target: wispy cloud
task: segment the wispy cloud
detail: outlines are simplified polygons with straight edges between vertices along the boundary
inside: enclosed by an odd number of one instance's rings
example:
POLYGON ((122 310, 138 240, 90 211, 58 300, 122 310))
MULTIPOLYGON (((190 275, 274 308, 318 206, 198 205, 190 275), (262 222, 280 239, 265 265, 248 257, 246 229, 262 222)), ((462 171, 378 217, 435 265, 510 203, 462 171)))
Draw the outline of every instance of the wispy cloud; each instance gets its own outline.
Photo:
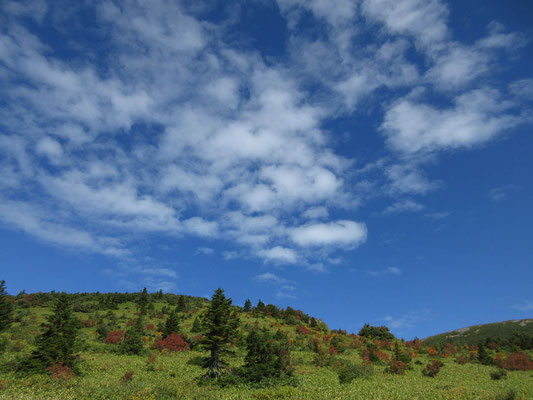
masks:
POLYGON ((372 277, 389 276, 397 276, 402 275, 402 271, 400 268, 396 267, 388 267, 388 268, 381 270, 367 270, 366 273, 367 275, 372 277))
MULTIPOLYGON (((482 37, 468 44, 454 40, 448 24, 449 7, 442 1, 393 0, 329 1, 277 0, 289 34, 284 57, 268 59, 257 50, 237 45, 225 21, 208 23, 197 16, 198 9, 185 3, 156 0, 149 3, 97 1, 86 5, 94 16, 94 29, 86 33, 103 48, 112 49, 112 57, 70 35, 69 26, 77 18, 76 5, 61 11, 50 2, 2 3, 4 29, 0 35, 0 79, 3 102, 0 108, 0 219, 4 225, 52 244, 123 258, 135 255, 140 236, 160 235, 177 240, 190 237, 224 241, 230 248, 220 254, 226 259, 255 257, 272 264, 302 265, 310 269, 327 269, 335 251, 350 251, 364 244, 369 234, 363 216, 355 216, 357 208, 377 197, 390 199, 384 214, 422 210, 422 203, 405 197, 426 194, 443 186, 426 174, 426 166, 442 152, 475 147, 501 137, 507 131, 531 119, 523 106, 531 83, 528 78, 496 85, 487 79, 503 57, 523 45, 523 37, 493 22, 482 37), (355 117, 366 107, 374 107, 382 114, 380 126, 385 154, 363 166, 349 153, 336 147, 336 135, 323 127, 341 115, 355 117), (38 27, 49 22, 65 27, 56 34, 69 39, 55 43, 40 35, 38 27), (299 20, 314 17, 320 36, 299 28, 299 20), (364 45, 353 39, 368 33, 375 41, 364 45), (387 93, 391 101, 374 103, 378 92, 387 93), (432 101, 439 96, 447 101, 432 101)), ((496 190, 489 198, 500 199, 506 194, 496 190)), ((199 246, 198 253, 209 254, 209 247, 199 246)))

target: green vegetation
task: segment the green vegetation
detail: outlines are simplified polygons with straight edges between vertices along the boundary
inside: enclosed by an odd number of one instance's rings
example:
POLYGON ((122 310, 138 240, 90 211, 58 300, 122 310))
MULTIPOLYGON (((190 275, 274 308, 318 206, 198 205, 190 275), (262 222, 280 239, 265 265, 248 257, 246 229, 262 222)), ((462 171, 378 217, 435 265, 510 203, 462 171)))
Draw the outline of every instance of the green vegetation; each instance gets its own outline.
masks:
POLYGON ((248 311, 234 305, 219 288, 211 300, 163 293, 121 293, 91 294, 23 293, 1 299, 11 307, 8 329, 0 333, 0 343, 5 343, 0 356, 0 399, 124 399, 135 400, 182 399, 411 399, 429 400, 454 399, 533 399, 533 366, 531 346, 507 348, 492 341, 469 345, 449 343, 427 345, 418 339, 405 342, 390 336, 387 328, 367 326, 357 335, 338 330, 332 331, 320 320, 292 308, 281 309, 271 304, 259 304, 248 311), (43 337, 76 338, 61 341, 63 357, 46 355, 46 367, 31 373, 19 374, 16 367, 38 354, 44 354, 60 345, 43 346, 43 337), (185 304, 184 312, 177 309, 182 297, 185 304), (49 335, 51 328, 64 334, 49 335), (167 326, 173 332, 165 336, 163 332, 167 326), (490 360, 492 365, 483 365, 482 359, 490 360), (201 379, 206 373, 214 379, 201 379))
POLYGON ((531 341, 533 337, 533 319, 521 319, 480 325, 476 325, 436 335, 423 339, 424 344, 429 345, 440 345, 449 342, 457 344, 467 344, 472 345, 489 340, 497 341, 501 343, 510 342, 518 342, 520 347, 520 342, 527 341, 531 341))

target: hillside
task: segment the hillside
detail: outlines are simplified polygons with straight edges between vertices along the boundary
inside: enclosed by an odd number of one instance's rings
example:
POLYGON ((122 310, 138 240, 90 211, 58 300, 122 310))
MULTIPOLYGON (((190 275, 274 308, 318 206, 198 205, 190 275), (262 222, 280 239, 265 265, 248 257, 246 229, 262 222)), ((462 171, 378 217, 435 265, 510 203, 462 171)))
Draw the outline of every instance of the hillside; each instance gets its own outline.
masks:
MULTIPOLYGON (((396 339, 386 327, 363 326, 358 335, 330 329, 322 321, 290 307, 283 309, 271 304, 230 306, 231 312, 238 316, 238 323, 226 358, 229 368, 220 382, 205 379, 205 362, 210 353, 201 344, 208 334, 204 320, 212 304, 208 299, 181 295, 143 292, 139 293, 88 293, 68 295, 77 331, 75 371, 57 362, 41 373, 24 369, 46 330, 58 299, 58 293, 22 293, 16 296, 0 296, 0 304, 11 305, 9 325, 0 334, 0 399, 19 399, 38 400, 50 398, 61 400, 86 399, 148 400, 193 399, 219 400, 224 399, 313 399, 395 400, 401 398, 490 400, 507 398, 524 399, 533 398, 533 383, 530 378, 533 367, 533 342, 522 348, 504 345, 490 347, 484 354, 496 365, 484 365, 478 357, 478 351, 462 345, 431 346, 418 340, 406 341, 396 339), (264 379, 263 360, 268 361, 270 367, 278 365, 286 368, 284 377, 273 375, 264 379), (247 363, 254 362, 250 355, 258 348, 255 375, 245 381, 242 374, 247 363), (178 324, 172 334, 162 341, 167 325, 177 315, 178 324), (135 326, 140 326, 139 349, 130 345, 135 338, 135 326), (506 370, 496 382, 493 377, 497 365, 506 370), (270 359, 262 357, 270 347, 270 359)), ((533 325, 530 320, 523 323, 529 330, 533 325)))
POLYGON ((423 343, 427 345, 443 344, 447 342, 451 342, 457 344, 476 344, 489 338, 498 340, 510 338, 516 335, 533 335, 533 319, 523 319, 519 320, 511 320, 500 322, 485 324, 475 325, 436 335, 423 339, 423 343))

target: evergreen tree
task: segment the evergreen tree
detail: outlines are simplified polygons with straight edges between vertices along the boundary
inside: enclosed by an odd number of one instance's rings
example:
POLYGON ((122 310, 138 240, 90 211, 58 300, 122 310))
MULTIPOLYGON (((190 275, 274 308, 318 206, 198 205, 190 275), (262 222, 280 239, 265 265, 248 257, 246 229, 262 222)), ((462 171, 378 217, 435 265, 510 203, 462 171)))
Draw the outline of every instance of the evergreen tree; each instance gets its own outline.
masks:
POLYGON ((185 298, 183 295, 180 295, 177 305, 177 308, 178 312, 184 313, 187 312, 187 306, 185 298))
POLYGON ((246 312, 250 312, 251 310, 251 303, 250 299, 247 299, 244 304, 244 311, 246 312))
POLYGON ((265 308, 265 305, 261 300, 260 298, 257 304, 256 309, 256 310, 260 312, 263 312, 265 308))
POLYGON ((67 294, 61 293, 56 298, 53 309, 53 314, 47 317, 47 322, 45 331, 36 338, 35 344, 36 348, 31 355, 22 365, 22 369, 26 369, 43 370, 53 365, 60 363, 75 370, 75 363, 77 359, 77 355, 75 355, 77 334, 79 327, 79 321, 72 314, 72 305, 67 294))
POLYGON ((148 305, 149 301, 149 296, 146 287, 145 287, 141 293, 139 297, 138 303, 141 309, 141 313, 144 314, 146 310, 146 306, 148 305))
POLYGON ((245 358, 245 363, 242 369, 242 374, 249 382, 260 382, 266 379, 278 379, 292 375, 292 368, 290 362, 290 357, 288 340, 284 334, 278 331, 274 337, 265 329, 260 330, 255 330, 251 331, 246 340, 247 348, 247 354, 245 358))
POLYGON ((493 361, 486 349, 485 345, 481 342, 478 347, 478 360, 481 364, 485 365, 489 365, 493 364, 493 361))
POLYGON ((180 333, 179 318, 178 313, 176 309, 174 309, 169 315, 166 321, 166 323, 163 332, 163 339, 164 339, 169 336, 172 332, 180 333))
POLYGON ((131 327, 125 332, 124 340, 120 344, 121 348, 120 349, 122 353, 127 354, 131 354, 138 355, 144 353, 144 344, 143 340, 144 332, 144 319, 142 313, 135 321, 131 327))
POLYGON ((13 311, 13 307, 12 303, 8 299, 6 290, 5 281, 1 279, 0 284, 0 332, 8 328, 11 323, 11 319, 13 311))
POLYGON ((202 332, 202 324, 200 319, 197 315, 194 320, 191 328, 191 332, 195 333, 202 332))
POLYGON ((227 367, 224 357, 233 352, 229 348, 230 342, 236 337, 239 320, 236 314, 231 309, 232 299, 225 297, 223 289, 218 288, 212 297, 211 302, 206 312, 204 319, 205 335, 201 342, 202 347, 210 352, 210 355, 204 359, 203 367, 208 369, 205 375, 206 378, 218 378, 227 367))

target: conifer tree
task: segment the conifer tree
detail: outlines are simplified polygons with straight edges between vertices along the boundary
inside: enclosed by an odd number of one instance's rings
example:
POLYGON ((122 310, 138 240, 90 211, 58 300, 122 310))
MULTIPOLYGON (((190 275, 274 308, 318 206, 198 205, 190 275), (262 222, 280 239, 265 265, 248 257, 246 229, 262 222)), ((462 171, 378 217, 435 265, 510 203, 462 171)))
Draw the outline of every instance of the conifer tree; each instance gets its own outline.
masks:
POLYGON ((179 333, 180 333, 179 318, 178 313, 176 307, 169 315, 166 321, 165 326, 163 332, 163 339, 164 339, 174 332, 179 333))
POLYGON ((250 312, 251 310, 251 303, 250 299, 247 299, 244 304, 244 311, 246 312, 250 312))
POLYGON ((126 331, 124 339, 121 343, 121 349, 122 353, 138 355, 143 353, 144 349, 143 334, 144 336, 144 319, 142 313, 135 321, 131 327, 126 331))
POLYGON ((263 312, 265 308, 265 305, 261 300, 260 298, 259 300, 256 307, 257 311, 262 312, 263 312))
POLYGON ((11 323, 11 319, 13 310, 13 305, 9 300, 7 296, 5 281, 1 279, 0 284, 0 332, 8 328, 11 323))
POLYGON ((146 287, 145 287, 141 293, 139 298, 138 303, 141 309, 141 313, 144 314, 146 310, 146 306, 148 305, 149 301, 149 296, 146 287))
POLYGON ((207 368, 205 378, 218 378, 227 367, 227 363, 224 358, 233 352, 229 348, 230 343, 236 337, 239 320, 236 314, 231 308, 232 300, 225 297, 223 289, 218 288, 213 295, 211 301, 204 318, 205 335, 201 342, 202 347, 210 352, 210 355, 204 359, 204 368, 207 368))
POLYGON ((288 339, 280 330, 273 336, 264 328, 261 330, 255 330, 251 331, 246 340, 247 348, 247 354, 245 358, 245 363, 242 369, 244 377, 249 381, 254 382, 259 382, 265 379, 280 379, 292 375, 292 368, 290 362, 290 356, 288 339))
POLYGON ((177 308, 178 312, 184 313, 187 312, 187 306, 185 298, 183 295, 180 295, 177 305, 177 308))
POLYGON ((493 364, 493 361, 486 349, 485 345, 481 342, 480 341, 478 348, 478 360, 481 364, 485 365, 489 365, 493 364))
POLYGON ((35 344, 36 348, 32 353, 29 359, 23 363, 23 369, 31 369, 42 370, 55 364, 61 363, 65 366, 74 369, 77 355, 75 355, 77 334, 79 327, 79 321, 72 314, 72 305, 66 293, 60 293, 56 298, 53 309, 53 314, 47 317, 47 322, 45 331, 36 338, 35 344))
POLYGON ((191 332, 197 333, 202 331, 202 324, 200 318, 197 316, 194 320, 191 328, 191 332))

